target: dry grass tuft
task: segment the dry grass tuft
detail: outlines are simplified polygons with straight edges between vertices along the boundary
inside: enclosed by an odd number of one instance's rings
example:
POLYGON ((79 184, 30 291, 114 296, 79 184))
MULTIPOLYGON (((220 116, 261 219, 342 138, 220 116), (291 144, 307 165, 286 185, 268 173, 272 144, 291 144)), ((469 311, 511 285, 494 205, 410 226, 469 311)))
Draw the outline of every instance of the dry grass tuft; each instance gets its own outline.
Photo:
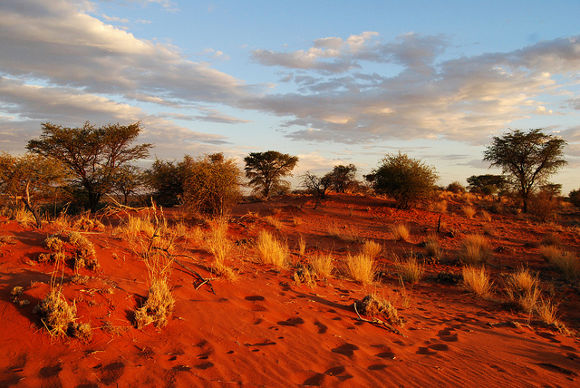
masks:
POLYGON ((174 307, 175 301, 171 293, 167 282, 167 278, 160 276, 151 278, 151 282, 147 298, 144 304, 135 310, 135 323, 137 328, 140 329, 150 324, 154 324, 158 327, 164 327, 168 322, 168 318, 174 307))
POLYGON ((376 271, 375 262, 373 258, 369 256, 362 253, 353 256, 349 253, 347 257, 346 263, 348 274, 352 279, 363 284, 369 284, 373 282, 375 275, 376 271))
POLYGON ((94 218, 91 218, 90 213, 84 213, 78 218, 74 221, 72 225, 73 229, 83 231, 105 231, 105 225, 100 221, 94 218))
POLYGON ((52 336, 65 336, 67 335, 87 340, 91 338, 92 332, 89 324, 76 323, 76 307, 74 301, 71 306, 67 302, 62 292, 62 275, 59 282, 58 275, 64 264, 60 260, 55 263, 53 274, 51 277, 50 289, 46 297, 35 307, 34 312, 40 315, 40 318, 43 324, 52 336))
POLYGON ((447 211, 448 204, 446 200, 442 200, 440 201, 434 202, 429 205, 429 210, 434 211, 432 212, 446 213, 447 211))
POLYGON ((464 238, 461 246, 460 257, 463 262, 469 265, 484 264, 492 255, 492 251, 490 245, 488 241, 484 236, 479 234, 469 235, 464 238))
POLYGON ((415 256, 411 256, 404 260, 400 260, 399 258, 395 258, 395 264, 397 271, 403 280, 406 282, 414 284, 420 281, 424 274, 424 265, 420 264, 417 260, 415 256))
POLYGON ((142 305, 135 310, 135 324, 137 328, 142 328, 150 324, 154 324, 158 327, 162 327, 167 324, 169 315, 172 313, 175 301, 170 291, 168 283, 174 258, 172 253, 174 236, 168 229, 166 220, 161 209, 159 218, 155 205, 153 205, 154 228, 151 236, 141 236, 140 243, 141 252, 138 252, 143 259, 148 271, 149 279, 149 285, 148 296, 142 305))
POLYGON ((293 277, 294 281, 298 284, 304 283, 310 287, 312 287, 316 284, 314 275, 307 267, 301 266, 294 272, 294 273, 293 277))
POLYGON ((115 235, 119 235, 123 238, 125 238, 129 241, 134 242, 140 240, 145 234, 145 237, 150 238, 152 237, 155 231, 155 226, 148 217, 145 218, 134 216, 129 215, 124 225, 115 228, 114 233, 115 235))
POLYGON ((317 253, 317 254, 313 256, 310 260, 310 265, 313 273, 319 277, 324 278, 330 278, 334 267, 332 254, 330 253, 325 254, 321 253, 317 253))
POLYGON ((397 224, 391 226, 391 233, 394 239, 398 241, 408 241, 410 236, 410 232, 408 226, 404 224, 397 224))
POLYGON ((557 305, 553 304, 551 300, 541 298, 537 304, 535 309, 537 314, 541 321, 548 325, 553 325, 558 322, 557 315, 557 305))
POLYGON ((299 238, 298 242, 299 254, 300 256, 304 256, 306 251, 306 242, 302 235, 300 235, 299 238))
POLYGON ((272 226, 277 230, 280 230, 283 226, 283 225, 282 221, 277 218, 276 218, 273 216, 266 216, 263 220, 272 226))
POLYGON ((196 243, 200 243, 204 240, 205 234, 204 230, 199 226, 195 226, 188 234, 187 237, 196 243))
POLYGON ((485 221, 490 222, 492 221, 492 217, 491 217, 490 213, 484 210, 482 210, 481 213, 482 217, 485 221))
POLYGON ((476 213, 476 209, 475 209, 471 206, 470 206, 467 205, 462 207, 462 211, 467 218, 472 219, 476 213))
POLYGON ((442 249, 441 249, 437 235, 434 234, 430 234, 427 238, 425 242, 425 247, 427 256, 439 259, 442 257, 442 249))
POLYGON ((9 214, 9 218, 14 220, 20 224, 27 227, 29 226, 36 225, 36 221, 32 213, 27 210, 22 206, 17 209, 13 209, 9 214))
POLYGON ((299 226, 299 225, 303 224, 303 220, 300 217, 294 216, 292 220, 293 221, 293 225, 295 226, 299 226))
POLYGON ((537 276, 532 275, 527 269, 521 267, 517 272, 510 274, 506 282, 506 290, 509 300, 516 303, 527 313, 532 313, 536 307, 541 293, 537 276))
POLYGON ((361 249, 361 253, 370 257, 374 260, 375 259, 380 255, 382 251, 382 247, 377 243, 371 240, 366 240, 363 245, 361 249))
POLYGON ((212 269, 217 273, 231 280, 236 278, 235 272, 225 264, 225 262, 232 248, 232 244, 227 237, 227 229, 228 227, 227 220, 219 218, 212 221, 210 224, 211 229, 207 241, 208 247, 214 258, 214 262, 212 265, 212 269))
POLYGON ((540 252, 543 258, 547 260, 550 264, 557 268, 568 280, 573 280, 578 278, 580 274, 580 263, 578 258, 571 252, 567 252, 555 246, 550 245, 550 246, 540 246, 540 252))
POLYGON ((379 317, 384 319, 390 324, 398 326, 403 326, 404 324, 401 318, 399 317, 397 309, 388 301, 376 295, 371 294, 366 296, 360 301, 356 302, 357 310, 360 314, 371 317, 379 317))
POLYGON ((277 240, 273 235, 263 229, 258 236, 257 247, 261 261, 266 264, 271 264, 279 268, 286 268, 289 263, 289 252, 286 243, 277 240))
POLYGON ((486 297, 491 294, 492 284, 486 272, 484 267, 479 267, 465 266, 462 271, 463 279, 464 286, 469 290, 473 292, 477 295, 481 297, 486 297))

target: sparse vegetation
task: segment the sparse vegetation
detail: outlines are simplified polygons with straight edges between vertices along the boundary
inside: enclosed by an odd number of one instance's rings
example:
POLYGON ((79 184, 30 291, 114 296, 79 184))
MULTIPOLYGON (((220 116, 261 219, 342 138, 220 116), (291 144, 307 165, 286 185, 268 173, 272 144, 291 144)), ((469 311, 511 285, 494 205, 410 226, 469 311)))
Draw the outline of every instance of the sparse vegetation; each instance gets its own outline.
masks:
POLYGON ((425 242, 425 247, 427 256, 439 259, 442 257, 442 250, 440 246, 439 240, 436 234, 430 234, 427 238, 425 242))
POLYGON ((424 265, 418 262, 415 256, 412 255, 405 259, 395 258, 395 264, 396 270, 403 280, 409 283, 414 284, 420 281, 424 274, 424 265))
POLYGON ((476 210, 471 206, 467 205, 462 207, 462 210, 464 214, 468 219, 472 219, 476 213, 476 210))
POLYGON ((212 270, 221 275, 231 280, 236 278, 235 272, 225 263, 232 248, 232 244, 227 237, 227 227, 228 229, 227 219, 219 218, 212 221, 209 235, 206 242, 209 250, 212 254, 214 258, 214 261, 212 265, 212 270))
POLYGON ((465 266, 462 271, 463 281, 464 286, 469 290, 473 292, 477 295, 481 297, 488 297, 491 293, 493 283, 491 282, 487 273, 484 267, 479 267, 465 266))
POLYGON ((330 236, 335 237, 347 242, 360 242, 361 238, 356 231, 351 225, 347 224, 342 226, 334 223, 329 224, 327 229, 330 236))
POLYGON ((370 257, 374 260, 375 259, 381 254, 382 250, 382 249, 381 245, 371 240, 365 240, 365 241, 361 249, 361 253, 370 257))
POLYGON ((535 309, 541 294, 537 277, 531 274, 527 268, 521 268, 508 276, 506 283, 506 290, 509 300, 516 303, 526 312, 531 314, 535 309))
POLYGON ((289 252, 286 243, 277 240, 273 235, 263 229, 258 235, 257 246, 260 259, 264 263, 273 265, 279 268, 286 268, 289 263, 289 252))
POLYGON ((350 252, 347 256, 346 263, 347 272, 350 278, 354 280, 363 284, 369 284, 373 282, 376 273, 376 269, 375 260, 371 257, 365 254, 361 253, 355 255, 351 255, 350 252))
POLYGON ((408 226, 404 224, 397 224, 391 226, 391 233, 393 237, 394 240, 400 241, 404 241, 408 242, 410 237, 410 232, 408 226))
POLYGON ((322 278, 330 278, 333 270, 334 269, 333 258, 331 253, 318 253, 310 258, 310 265, 315 275, 322 278))
POLYGON ((390 324, 397 326, 404 326, 403 320, 399 317, 397 309, 388 301, 374 294, 366 295, 361 301, 356 302, 357 310, 360 314, 371 317, 382 318, 390 324))
POLYGON ((492 252, 489 242, 483 235, 476 234, 474 235, 469 235, 464 238, 461 245, 460 258, 464 263, 471 265, 483 264, 491 258, 492 252))
POLYGON ((567 252, 553 245, 551 246, 540 246, 540 252, 543 258, 547 260, 550 264, 562 272, 562 273, 566 279, 573 280, 578 278, 580 274, 580 263, 578 258, 571 252, 567 252))

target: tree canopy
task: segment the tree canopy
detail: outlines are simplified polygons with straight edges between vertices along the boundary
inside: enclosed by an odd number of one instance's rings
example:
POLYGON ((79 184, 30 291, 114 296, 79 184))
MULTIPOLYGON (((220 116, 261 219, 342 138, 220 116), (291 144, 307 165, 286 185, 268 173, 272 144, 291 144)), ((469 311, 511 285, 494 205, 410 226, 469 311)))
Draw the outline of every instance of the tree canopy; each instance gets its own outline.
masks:
POLYGON ((501 175, 484 174, 486 175, 475 175, 468 178, 467 179, 469 189, 471 192, 483 194, 488 195, 492 195, 497 193, 503 191, 507 183, 506 176, 501 175))
POLYGON ((50 123, 43 123, 40 138, 28 141, 27 149, 32 152, 59 161, 70 170, 74 177, 75 182, 84 192, 87 198, 87 204, 91 211, 96 211, 102 196, 112 190, 115 175, 121 167, 132 161, 143 158, 149 155, 150 144, 131 145, 141 130, 141 126, 139 122, 127 125, 113 124, 108 124, 101 127, 96 127, 87 121, 82 127, 70 128, 50 123))
POLYGON ((410 158, 405 154, 399 153, 395 155, 388 154, 381 162, 380 166, 370 174, 365 176, 368 181, 372 183, 375 192, 389 195, 397 201, 397 206, 401 208, 408 208, 411 204, 428 198, 433 192, 435 188, 435 183, 438 178, 435 168, 427 165, 417 159, 410 158))
POLYGON ((501 136, 494 137, 491 143, 484 152, 484 160, 490 162, 491 166, 500 167, 504 173, 509 175, 512 183, 516 188, 522 201, 522 211, 527 212, 530 195, 538 184, 546 183, 547 178, 567 163, 562 157, 566 141, 556 136, 545 134, 542 129, 532 129, 526 132, 519 130, 513 130, 501 136))
POLYGON ((251 153, 244 159, 245 163, 245 169, 246 177, 250 180, 249 184, 267 200, 272 194, 277 192, 287 184, 282 178, 291 174, 298 161, 298 157, 285 154, 275 151, 267 151, 263 152, 251 153))
POLYGON ((347 191, 349 187, 355 182, 355 178, 357 170, 356 166, 352 164, 347 165, 338 165, 334 166, 333 170, 326 175, 325 177, 330 180, 331 185, 332 189, 338 193, 343 193, 347 191))

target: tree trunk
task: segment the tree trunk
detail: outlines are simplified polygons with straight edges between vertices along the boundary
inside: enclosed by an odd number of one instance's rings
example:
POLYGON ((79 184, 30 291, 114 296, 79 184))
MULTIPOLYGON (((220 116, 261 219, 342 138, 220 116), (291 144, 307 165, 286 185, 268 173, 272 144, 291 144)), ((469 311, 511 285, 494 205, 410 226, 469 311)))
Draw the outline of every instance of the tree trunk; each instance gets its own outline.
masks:
POLYGON ((30 200, 29 190, 29 186, 30 182, 28 182, 26 186, 26 196, 22 198, 22 202, 23 201, 26 208, 28 210, 32 213, 36 223, 37 228, 41 228, 42 224, 40 216, 38 213, 37 209, 33 206, 30 200))

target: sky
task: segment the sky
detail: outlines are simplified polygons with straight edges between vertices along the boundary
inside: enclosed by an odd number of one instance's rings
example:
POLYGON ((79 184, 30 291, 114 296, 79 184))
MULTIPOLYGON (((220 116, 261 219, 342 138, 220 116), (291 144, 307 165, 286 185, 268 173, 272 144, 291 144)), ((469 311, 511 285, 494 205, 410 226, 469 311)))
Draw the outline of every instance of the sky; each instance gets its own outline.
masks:
POLYGON ((580 187, 580 64, 580 1, 332 1, 306 1, 48 0, 1 0, 0 9, 0 151, 23 154, 27 141, 40 135, 42 121, 76 128, 88 120, 94 124, 142 122, 140 141, 154 144, 151 158, 178 160, 186 154, 198 156, 219 151, 241 163, 248 153, 274 150, 299 156, 293 184, 304 171, 322 175, 338 164, 356 164, 360 177, 378 166, 384 155, 401 151, 438 169, 440 186, 457 180, 465 185, 468 176, 500 172, 482 161, 482 153, 493 138, 513 129, 541 128, 568 141, 564 155, 569 164, 551 179, 563 185, 563 194, 580 187))

